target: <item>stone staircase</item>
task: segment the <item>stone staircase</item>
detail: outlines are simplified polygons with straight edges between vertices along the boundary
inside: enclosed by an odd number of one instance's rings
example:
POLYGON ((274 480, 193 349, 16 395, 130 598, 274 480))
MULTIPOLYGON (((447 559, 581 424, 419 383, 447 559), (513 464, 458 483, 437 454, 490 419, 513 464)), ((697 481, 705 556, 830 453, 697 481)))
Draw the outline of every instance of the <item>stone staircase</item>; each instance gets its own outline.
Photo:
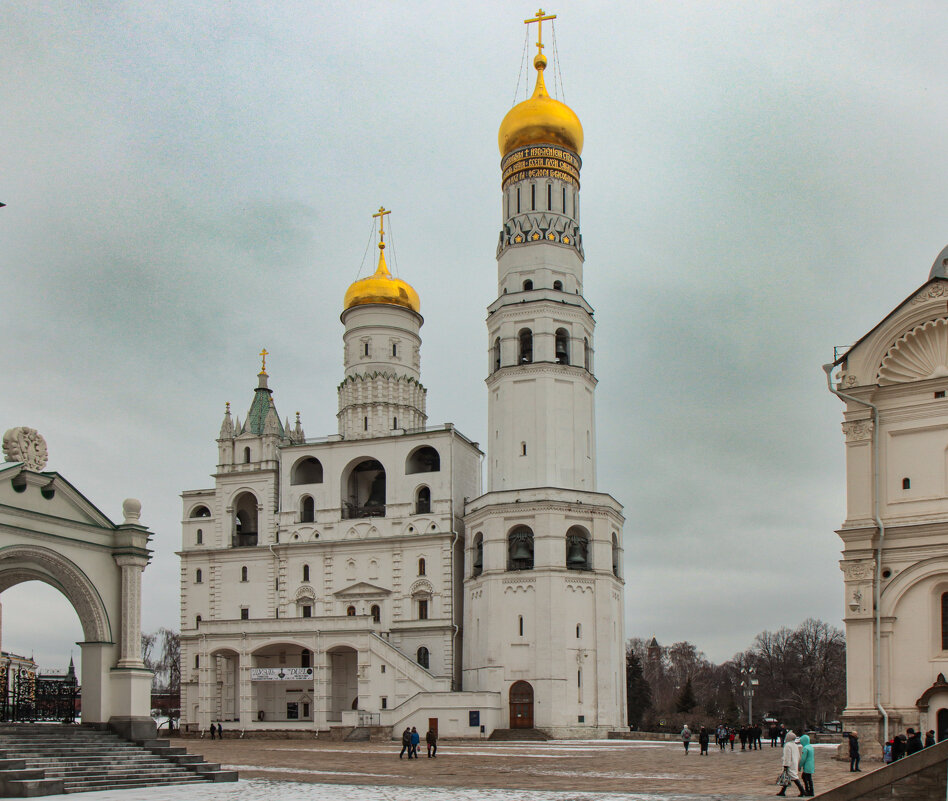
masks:
POLYGON ((127 741, 110 732, 86 727, 49 724, 1 724, 0 729, 0 797, 19 797, 168 785, 201 783, 219 781, 237 781, 236 771, 222 771, 219 764, 206 763, 201 756, 188 754, 186 748, 170 746, 168 740, 150 740, 135 744, 127 741))
POLYGON ((488 739, 494 741, 548 741, 553 739, 550 735, 538 729, 533 728, 531 729, 494 729, 488 739))

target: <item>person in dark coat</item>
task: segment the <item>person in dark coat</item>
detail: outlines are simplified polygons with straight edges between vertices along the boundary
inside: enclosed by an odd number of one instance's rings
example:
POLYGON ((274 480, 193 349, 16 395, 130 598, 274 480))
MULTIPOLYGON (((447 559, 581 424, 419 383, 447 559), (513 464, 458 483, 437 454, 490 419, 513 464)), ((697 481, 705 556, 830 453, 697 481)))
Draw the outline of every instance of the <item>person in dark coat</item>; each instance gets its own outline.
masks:
POLYGON ((211 740, 215 740, 216 729, 215 724, 211 723, 209 731, 210 731, 210 736, 211 740))
POLYGON ((768 733, 772 748, 777 748, 777 741, 779 737, 779 729, 775 723, 769 727, 769 731, 768 733))
POLYGON ((426 734, 427 756, 430 758, 436 757, 437 745, 437 734, 434 730, 429 728, 426 734))
POLYGON ((924 745, 927 748, 935 745, 936 743, 934 730, 929 730, 926 734, 924 745))
POLYGON ((710 739, 708 731, 705 727, 701 727, 699 734, 700 755, 704 755, 708 754, 708 748, 710 739))
POLYGON ((923 745, 920 732, 915 732, 914 728, 908 728, 907 731, 906 755, 910 755, 923 750, 923 745))
POLYGON ((741 750, 744 751, 746 746, 747 738, 747 726, 742 725, 739 730, 738 734, 741 745, 741 750))
POLYGON ((411 758, 411 728, 406 727, 402 735, 401 741, 402 743, 402 747, 399 758, 402 759, 407 749, 409 753, 409 758, 411 758))
POLYGON ((223 731, 221 723, 217 723, 217 729, 218 739, 221 740, 223 739, 223 731))
POLYGON ((892 748, 891 750, 892 762, 895 762, 905 756, 906 739, 904 735, 896 735, 892 741, 892 748))
POLYGON ((849 742, 850 772, 861 772, 859 766, 860 757, 859 748, 858 733, 854 731, 845 735, 849 742))
POLYGON ((756 747, 759 751, 762 747, 762 728, 759 724, 755 728, 755 741, 756 747))
POLYGON ((787 729, 783 724, 779 724, 778 732, 779 732, 780 743, 781 749, 785 744, 785 742, 787 733, 787 729))

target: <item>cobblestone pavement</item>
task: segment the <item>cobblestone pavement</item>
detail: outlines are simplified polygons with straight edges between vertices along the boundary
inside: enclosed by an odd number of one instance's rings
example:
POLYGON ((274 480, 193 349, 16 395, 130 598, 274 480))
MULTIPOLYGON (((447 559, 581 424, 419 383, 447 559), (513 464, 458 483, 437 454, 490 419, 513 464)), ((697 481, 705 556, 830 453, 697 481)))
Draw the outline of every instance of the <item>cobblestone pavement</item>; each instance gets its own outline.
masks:
MULTIPOLYGON (((534 742, 442 741, 435 759, 427 759, 422 744, 419 760, 399 759, 400 745, 373 743, 339 743, 309 740, 226 739, 222 741, 181 740, 191 752, 203 754, 207 760, 238 768, 241 778, 259 778, 306 783, 396 787, 554 791, 575 799, 587 793, 628 794, 641 799, 725 798, 734 801, 768 798, 776 795, 775 779, 781 769, 780 749, 766 746, 760 751, 720 751, 715 747, 708 756, 700 756, 694 746, 687 756, 679 743, 638 741, 570 741, 534 742)), ((814 784, 818 794, 853 779, 846 762, 834 761, 835 746, 817 745, 814 784)), ((459 791, 449 797, 474 798, 478 795, 459 791)), ((864 772, 878 768, 880 763, 864 763, 864 772)), ((384 793, 378 797, 397 798, 401 796, 384 793)), ((791 787, 787 796, 796 796, 798 791, 791 787)))

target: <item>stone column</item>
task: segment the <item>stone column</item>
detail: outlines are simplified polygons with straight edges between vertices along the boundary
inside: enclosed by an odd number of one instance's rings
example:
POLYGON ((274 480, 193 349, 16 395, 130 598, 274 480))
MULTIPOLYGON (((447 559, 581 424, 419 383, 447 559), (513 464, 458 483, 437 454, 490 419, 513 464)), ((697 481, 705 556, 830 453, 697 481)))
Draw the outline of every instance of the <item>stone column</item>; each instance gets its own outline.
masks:
POLYGON ((141 657, 141 574, 147 563, 147 558, 134 555, 119 555, 114 556, 116 563, 121 569, 121 628, 120 657, 116 667, 123 668, 145 668, 144 662, 141 657))

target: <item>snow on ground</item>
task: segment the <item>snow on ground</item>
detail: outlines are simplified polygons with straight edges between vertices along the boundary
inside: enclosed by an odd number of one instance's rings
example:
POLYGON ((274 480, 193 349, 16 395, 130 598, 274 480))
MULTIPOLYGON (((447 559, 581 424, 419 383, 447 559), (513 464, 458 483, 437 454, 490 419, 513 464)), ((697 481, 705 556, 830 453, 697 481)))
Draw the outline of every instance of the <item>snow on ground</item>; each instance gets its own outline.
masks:
MULTIPOLYGON (((656 794, 648 793, 601 793, 423 787, 405 787, 287 782, 264 779, 250 779, 232 783, 171 786, 167 787, 85 793, 78 795, 45 796, 45 801, 404 801, 714 801, 710 796, 656 794)), ((728 801, 750 801, 751 796, 727 796, 728 801)))

